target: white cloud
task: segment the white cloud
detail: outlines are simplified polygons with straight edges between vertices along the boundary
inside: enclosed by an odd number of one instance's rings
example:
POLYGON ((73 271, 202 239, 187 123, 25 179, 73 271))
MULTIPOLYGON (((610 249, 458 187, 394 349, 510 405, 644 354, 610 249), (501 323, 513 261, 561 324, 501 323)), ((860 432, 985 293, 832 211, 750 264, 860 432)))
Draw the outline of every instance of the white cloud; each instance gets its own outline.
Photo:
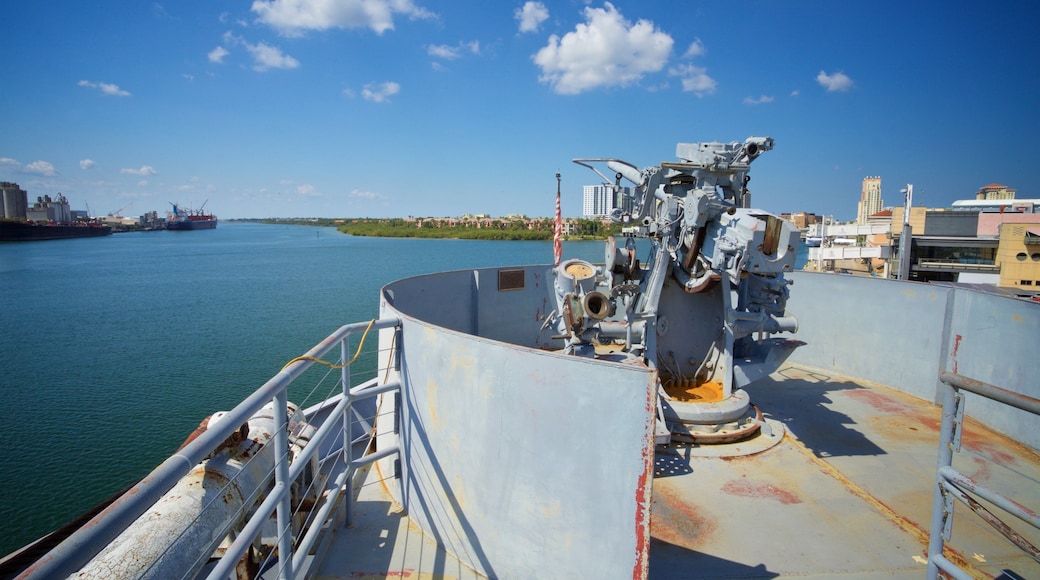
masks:
POLYGON ((537 32, 540 24, 549 18, 549 11, 542 2, 528 1, 522 7, 514 10, 514 17, 519 23, 519 33, 537 32))
POLYGON ((283 54, 280 49, 261 42, 254 45, 247 43, 245 46, 254 59, 255 63, 253 67, 255 71, 262 72, 273 68, 284 69, 293 69, 299 66, 299 61, 288 55, 283 54))
POLYGON ((209 61, 215 63, 223 63, 223 59, 229 54, 229 51, 222 46, 218 46, 210 52, 209 52, 207 56, 209 61))
POLYGON ((668 71, 669 76, 675 76, 680 77, 684 92, 693 92, 696 96, 701 97, 714 92, 717 85, 716 81, 706 74, 706 68, 690 64, 679 64, 668 71))
POLYGON ((120 173, 125 174, 143 176, 154 175, 158 173, 153 167, 144 164, 141 168, 137 169, 124 168, 120 170, 120 173))
POLYGON ((361 93, 363 98, 369 101, 377 103, 388 102, 390 96, 398 94, 400 90, 400 86, 397 82, 388 81, 381 83, 371 83, 364 86, 361 93))
POLYGON ((747 105, 756 105, 761 104, 770 103, 774 101, 774 97, 770 96, 762 95, 759 98, 747 97, 744 98, 743 103, 747 105))
MULTIPOLYGON (((253 44, 229 31, 222 36, 225 44, 244 47, 254 59, 253 71, 262 72, 272 69, 294 69, 299 67, 299 61, 293 57, 283 53, 280 48, 261 42, 253 44)), ((212 61, 212 55, 218 50, 223 50, 219 47, 209 54, 212 61)), ((225 50, 225 55, 229 53, 225 50)))
POLYGON ((638 81, 647 73, 661 71, 669 57, 674 41, 669 35, 656 29, 652 22, 641 19, 632 26, 611 3, 607 2, 603 8, 585 7, 584 14, 586 21, 561 38, 555 35, 550 36, 548 44, 534 55, 533 60, 543 71, 538 81, 550 84, 555 92, 561 94, 577 94, 593 88, 611 86, 626 86, 638 81))
POLYGON ((289 36, 298 36, 309 30, 326 30, 332 28, 369 28, 379 34, 394 29, 393 17, 397 13, 413 19, 434 18, 434 14, 416 5, 410 0, 255 0, 250 9, 257 14, 260 21, 276 29, 283 34, 289 36))
POLYGON ((699 56, 706 54, 706 49, 702 42, 699 38, 696 38, 694 42, 690 45, 686 52, 684 53, 683 58, 691 58, 699 56))
POLYGON ((52 164, 46 161, 38 160, 22 167, 22 172, 50 177, 58 175, 52 164))
POLYGON ((797 97, 800 93, 800 91, 798 90, 793 90, 790 95, 792 97, 797 97))
POLYGON ((129 96, 132 94, 127 91, 120 89, 117 85, 109 83, 86 81, 88 80, 79 80, 78 86, 97 89, 99 90, 104 94, 114 96, 129 96))
POLYGON ((20 169, 21 165, 19 162, 11 158, 4 157, 0 157, 0 166, 5 166, 15 170, 20 169))
POLYGON ((309 184, 301 184, 296 187, 296 192, 302 196, 313 197, 320 197, 321 194, 317 192, 313 186, 309 184))
POLYGON ((821 70, 816 77, 817 82, 822 86, 826 88, 828 92, 842 91, 840 92, 848 91, 853 85, 852 79, 840 71, 830 75, 821 70))
POLYGON ((384 195, 369 191, 363 191, 355 189, 348 194, 348 198, 373 199, 385 199, 384 195))
POLYGON ((79 162, 79 167, 83 170, 87 170, 91 168, 95 165, 94 161, 90 159, 84 159, 79 162))
POLYGON ((469 52, 476 55, 480 55, 480 46, 479 41, 473 41, 469 42, 461 42, 457 45, 453 47, 448 45, 429 45, 426 52, 431 56, 448 60, 456 59, 462 56, 463 52, 469 52))

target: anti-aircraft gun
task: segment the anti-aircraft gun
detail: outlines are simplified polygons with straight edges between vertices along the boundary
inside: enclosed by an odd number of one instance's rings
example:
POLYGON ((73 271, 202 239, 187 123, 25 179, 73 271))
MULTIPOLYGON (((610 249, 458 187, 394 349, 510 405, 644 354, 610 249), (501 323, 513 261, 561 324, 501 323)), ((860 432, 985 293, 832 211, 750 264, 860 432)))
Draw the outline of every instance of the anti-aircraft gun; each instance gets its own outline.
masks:
POLYGON ((678 143, 676 153, 679 160, 641 169, 627 162, 610 158, 574 159, 575 163, 593 169, 620 202, 611 219, 624 225, 625 245, 609 238, 602 268, 581 260, 566 260, 553 269, 558 337, 566 339, 565 353, 648 365, 658 370, 662 388, 660 410, 673 439, 705 443, 739 441, 770 430, 742 387, 775 371, 801 342, 771 336, 797 330, 797 320, 785 310, 790 286, 783 273, 793 270, 800 236, 793 224, 767 212, 750 209, 749 172, 750 163, 774 147, 772 137, 750 137, 742 143, 678 143), (649 240, 650 254, 645 266, 636 257, 638 238, 649 240), (602 164, 614 173, 613 181, 598 170, 602 164), (635 185, 622 188, 622 178, 635 185))

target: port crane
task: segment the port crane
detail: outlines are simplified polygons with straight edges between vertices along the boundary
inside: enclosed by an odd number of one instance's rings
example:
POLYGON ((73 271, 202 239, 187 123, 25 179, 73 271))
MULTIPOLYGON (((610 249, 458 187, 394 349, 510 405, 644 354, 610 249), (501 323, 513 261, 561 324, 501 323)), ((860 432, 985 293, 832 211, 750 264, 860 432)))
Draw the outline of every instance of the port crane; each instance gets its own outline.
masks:
POLYGON ((113 217, 122 218, 121 212, 127 209, 133 205, 132 200, 130 203, 123 207, 108 214, 108 217, 113 217))

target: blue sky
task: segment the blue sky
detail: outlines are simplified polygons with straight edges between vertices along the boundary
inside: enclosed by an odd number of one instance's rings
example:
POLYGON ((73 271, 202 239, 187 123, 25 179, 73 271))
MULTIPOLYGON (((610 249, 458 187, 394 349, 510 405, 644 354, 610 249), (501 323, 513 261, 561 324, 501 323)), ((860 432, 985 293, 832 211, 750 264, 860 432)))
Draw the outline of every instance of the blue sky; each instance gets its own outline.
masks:
POLYGON ((1040 134, 1040 4, 1033 2, 792 2, 748 0, 740 3, 639 1, 441 2, 418 0, 221 0, 76 2, 36 0, 0 3, 0 180, 18 182, 34 196, 63 192, 77 210, 89 204, 92 214, 166 212, 170 202, 209 209, 222 218, 452 216, 468 213, 552 215, 557 171, 563 175, 563 214, 580 215, 582 185, 599 183, 593 173, 570 162, 573 157, 619 157, 642 167, 674 160, 675 143, 772 136, 777 148, 754 163, 751 204, 772 212, 807 211, 853 219, 863 177, 880 175, 885 205, 902 204, 900 188, 913 182, 918 205, 944 207, 994 181, 1017 189, 1019 198, 1040 198, 1036 137, 1040 134))

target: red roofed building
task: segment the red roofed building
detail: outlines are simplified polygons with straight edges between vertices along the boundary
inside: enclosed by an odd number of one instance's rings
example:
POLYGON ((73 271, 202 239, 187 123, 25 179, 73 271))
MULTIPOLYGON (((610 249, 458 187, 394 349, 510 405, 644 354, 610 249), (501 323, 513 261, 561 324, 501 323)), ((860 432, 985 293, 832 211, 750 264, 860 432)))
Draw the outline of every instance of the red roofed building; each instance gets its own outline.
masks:
POLYGON ((1016 189, 1009 188, 1004 185, 995 183, 992 183, 981 188, 976 195, 976 200, 1004 200, 1015 199, 1016 189))

